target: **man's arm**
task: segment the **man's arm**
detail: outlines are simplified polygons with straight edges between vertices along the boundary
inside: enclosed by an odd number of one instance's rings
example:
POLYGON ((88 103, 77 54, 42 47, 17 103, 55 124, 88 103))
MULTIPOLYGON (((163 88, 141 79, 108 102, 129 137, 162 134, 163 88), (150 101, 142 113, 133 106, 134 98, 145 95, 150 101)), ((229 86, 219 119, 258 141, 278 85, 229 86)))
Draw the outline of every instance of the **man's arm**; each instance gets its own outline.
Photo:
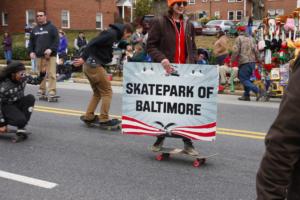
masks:
POLYGON ((238 56, 240 53, 241 45, 239 36, 235 41, 233 48, 233 50, 231 58, 231 63, 232 63, 237 60, 238 56))
POLYGON ((147 52, 153 60, 155 62, 161 62, 165 59, 167 59, 167 57, 157 48, 160 46, 161 38, 161 29, 160 20, 163 20, 158 18, 154 20, 152 25, 148 33, 148 36, 146 48, 147 52))
POLYGON ((56 52, 58 51, 59 43, 59 35, 57 30, 56 27, 53 26, 52 31, 52 36, 49 37, 52 37, 52 41, 53 41, 49 48, 52 52, 56 52))
POLYGON ((27 80, 26 81, 28 84, 37 85, 41 83, 44 79, 46 75, 46 74, 45 70, 44 72, 40 72, 39 76, 37 77, 33 77, 30 75, 26 76, 27 80))
POLYGON ((76 37, 74 40, 74 48, 77 50, 79 50, 79 46, 77 45, 78 39, 76 37))

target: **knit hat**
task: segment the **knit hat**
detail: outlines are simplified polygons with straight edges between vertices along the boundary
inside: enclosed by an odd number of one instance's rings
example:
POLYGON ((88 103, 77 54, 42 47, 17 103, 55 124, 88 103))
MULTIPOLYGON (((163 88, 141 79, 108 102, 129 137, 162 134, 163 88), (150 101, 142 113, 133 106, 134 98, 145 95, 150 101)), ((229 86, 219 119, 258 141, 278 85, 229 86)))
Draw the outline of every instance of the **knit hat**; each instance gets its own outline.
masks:
POLYGON ((25 70, 25 67, 23 63, 16 61, 12 62, 7 66, 9 72, 11 73, 15 73, 20 71, 25 70))
POLYGON ((169 7, 173 5, 174 3, 181 2, 187 2, 187 0, 167 0, 168 6, 169 7))
POLYGON ((11 74, 24 70, 25 70, 25 67, 23 63, 16 61, 11 62, 7 67, 6 67, 1 70, 3 71, 0 71, 0 81, 2 81, 7 78, 10 78, 11 76, 11 74))

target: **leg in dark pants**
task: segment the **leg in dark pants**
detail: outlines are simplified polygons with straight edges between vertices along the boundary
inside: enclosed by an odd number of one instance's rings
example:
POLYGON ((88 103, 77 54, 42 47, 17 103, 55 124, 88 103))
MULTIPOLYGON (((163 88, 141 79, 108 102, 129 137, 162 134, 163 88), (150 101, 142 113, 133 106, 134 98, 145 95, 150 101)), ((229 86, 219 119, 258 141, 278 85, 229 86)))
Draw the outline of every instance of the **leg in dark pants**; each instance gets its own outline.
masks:
POLYGON ((18 101, 14 104, 7 104, 2 106, 2 111, 7 124, 12 126, 16 126, 19 129, 23 129, 27 124, 30 119, 32 112, 35 100, 34 96, 30 94, 26 96, 25 96, 18 101))
POLYGON ((240 80, 244 87, 244 95, 242 96, 249 97, 250 95, 250 91, 253 91, 256 95, 259 91, 258 87, 253 84, 250 79, 253 72, 255 68, 255 63, 247 63, 245 64, 244 64, 239 67, 238 76, 240 80))

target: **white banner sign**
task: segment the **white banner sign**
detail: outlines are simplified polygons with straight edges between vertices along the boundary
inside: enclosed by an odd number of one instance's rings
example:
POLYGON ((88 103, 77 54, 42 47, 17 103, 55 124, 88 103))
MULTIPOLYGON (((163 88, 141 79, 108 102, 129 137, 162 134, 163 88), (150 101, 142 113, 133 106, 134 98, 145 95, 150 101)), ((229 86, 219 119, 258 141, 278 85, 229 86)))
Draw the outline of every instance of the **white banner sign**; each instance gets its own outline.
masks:
POLYGON ((164 134, 181 136, 195 140, 211 141, 215 140, 216 134, 217 101, 218 83, 218 71, 216 66, 210 65, 178 64, 174 64, 176 72, 171 75, 166 75, 164 70, 160 63, 127 63, 124 67, 123 98, 122 130, 124 134, 146 135, 155 136, 164 134))

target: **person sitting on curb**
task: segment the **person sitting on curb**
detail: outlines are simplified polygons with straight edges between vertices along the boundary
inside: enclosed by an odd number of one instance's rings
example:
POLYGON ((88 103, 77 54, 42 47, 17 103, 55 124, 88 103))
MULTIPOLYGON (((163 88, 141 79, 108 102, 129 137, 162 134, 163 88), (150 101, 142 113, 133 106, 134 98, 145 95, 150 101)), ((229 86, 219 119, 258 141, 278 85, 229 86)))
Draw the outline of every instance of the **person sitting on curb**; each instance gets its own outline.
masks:
POLYGON ((238 81, 237 75, 238 73, 238 61, 230 62, 231 58, 231 52, 224 60, 224 65, 221 65, 219 68, 220 80, 220 84, 222 85, 226 85, 227 81, 226 75, 229 73, 230 75, 230 79, 233 79, 235 82, 238 81))
POLYGON ((19 62, 11 62, 0 74, 0 134, 7 132, 7 125, 9 125, 17 127, 16 135, 26 133, 25 128, 27 124, 30 119, 33 109, 35 101, 35 97, 31 94, 25 95, 24 94, 26 83, 38 85, 44 78, 46 74, 45 69, 41 72, 39 77, 34 78, 26 74, 25 67, 23 63, 19 62))

